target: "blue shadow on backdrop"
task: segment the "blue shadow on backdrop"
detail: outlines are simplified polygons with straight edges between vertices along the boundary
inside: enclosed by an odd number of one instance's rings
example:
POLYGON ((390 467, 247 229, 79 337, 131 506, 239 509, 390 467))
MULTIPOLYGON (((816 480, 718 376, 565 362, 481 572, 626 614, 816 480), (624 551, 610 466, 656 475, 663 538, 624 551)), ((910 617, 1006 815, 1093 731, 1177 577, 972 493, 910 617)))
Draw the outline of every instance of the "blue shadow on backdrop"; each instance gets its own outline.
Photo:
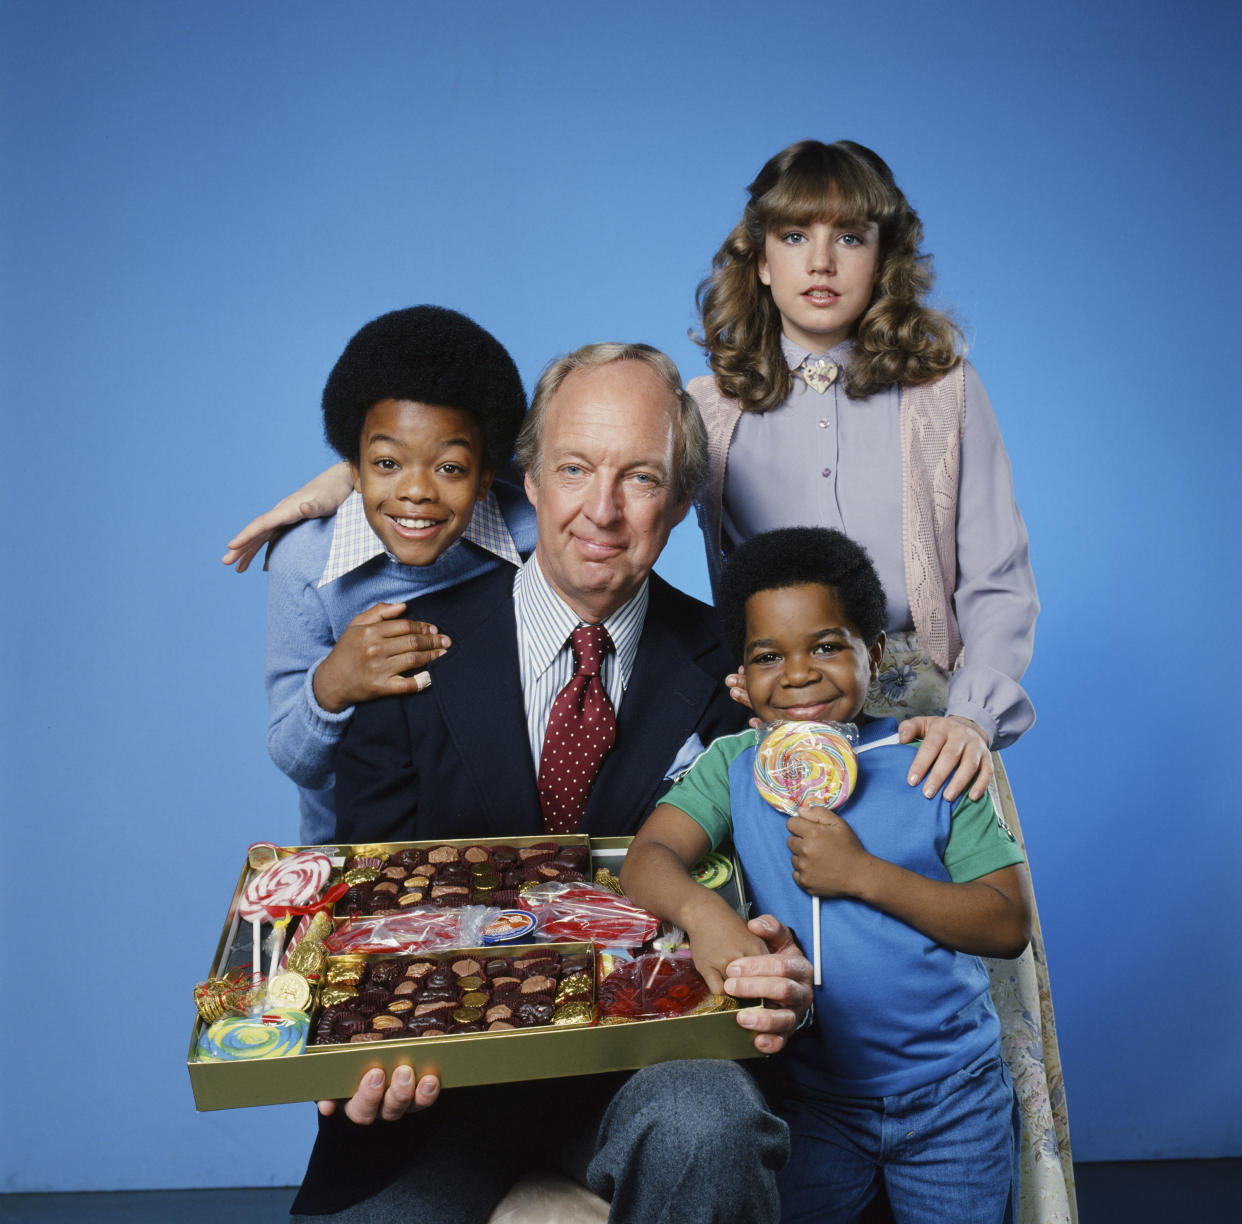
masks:
MULTIPOLYGON (((795 139, 852 137, 881 151, 922 213, 944 301, 955 305, 1006 436, 1045 608, 1027 681, 1040 722, 1007 757, 1031 851, 1056 998, 1076 1157, 1103 1160, 1242 1154, 1237 909, 1240 835, 1224 718, 1233 707, 1229 644, 1206 625, 1242 602, 1231 532, 1237 509, 1236 253, 1239 9, 1216 3, 872 4, 632 3, 617 11, 568 3, 455 5, 8 0, 0 4, 3 314, 0 342, 5 430, 4 814, 8 872, 5 1191, 283 1184, 299 1180, 314 1127, 312 1106, 195 1115, 185 1069, 193 983, 203 976, 245 845, 297 836, 294 790, 266 760, 261 676, 264 579, 225 573, 216 560, 232 530, 324 463, 317 398, 333 358, 360 323, 387 309, 427 300, 465 310, 509 344, 530 387, 548 357, 597 338, 647 339, 698 374, 692 293, 763 159, 795 139)), ((699 539, 683 526, 659 568, 693 593, 706 593, 699 539)))

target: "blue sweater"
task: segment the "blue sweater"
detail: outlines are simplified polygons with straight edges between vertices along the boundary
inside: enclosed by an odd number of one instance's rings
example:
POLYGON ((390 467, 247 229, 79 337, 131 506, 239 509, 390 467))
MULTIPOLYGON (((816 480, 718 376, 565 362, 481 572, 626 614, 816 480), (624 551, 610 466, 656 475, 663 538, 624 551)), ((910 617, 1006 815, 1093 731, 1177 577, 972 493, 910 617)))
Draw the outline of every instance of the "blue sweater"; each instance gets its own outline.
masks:
MULTIPOLYGON (((274 763, 299 786, 300 844, 318 844, 332 840, 335 826, 334 765, 335 749, 353 713, 353 706, 334 714, 322 709, 315 700, 312 684, 315 671, 354 616, 380 602, 404 602, 472 579, 506 562, 463 538, 428 567, 405 566, 382 554, 320 588, 318 582, 324 570, 333 537, 335 517, 305 520, 282 537, 270 554, 265 681, 269 704, 267 748, 274 763)), ((534 511, 521 489, 498 480, 492 487, 513 540, 523 557, 533 550, 536 542, 534 511)), ((454 627, 442 624, 438 628, 451 636, 454 627)))

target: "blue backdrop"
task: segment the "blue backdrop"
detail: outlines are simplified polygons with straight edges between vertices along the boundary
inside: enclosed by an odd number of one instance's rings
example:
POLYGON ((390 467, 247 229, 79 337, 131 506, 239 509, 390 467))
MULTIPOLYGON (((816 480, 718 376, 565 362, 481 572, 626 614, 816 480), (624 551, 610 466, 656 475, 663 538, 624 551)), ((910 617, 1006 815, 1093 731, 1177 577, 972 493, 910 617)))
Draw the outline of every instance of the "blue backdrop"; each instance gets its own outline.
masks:
MULTIPOLYGON (((460 4, 6 0, 0 6, 2 385, 5 455, 4 812, 7 859, 4 1190, 287 1184, 299 1179, 313 1129, 313 1106, 196 1115, 185 1070, 193 984, 204 976, 246 844, 296 838, 294 791, 266 760, 261 676, 264 578, 226 573, 216 561, 231 531, 325 462, 316 404, 329 365, 360 323, 389 308, 428 300, 469 312, 509 344, 530 387, 548 357, 597 338, 647 339, 698 374, 692 294, 763 160, 794 139, 851 137, 880 150, 923 215, 944 301, 955 304, 1009 445, 1045 610, 1028 679, 1040 722, 1007 756, 1028 839, 1051 965, 1078 1159, 1239 1155, 1238 808, 1225 726, 1233 706, 1229 644, 1211 626, 1240 604, 1235 528, 1239 435, 1236 390, 1239 8, 1223 3, 861 4, 460 4)), ((706 590, 698 538, 683 526, 660 569, 696 594, 706 590)))

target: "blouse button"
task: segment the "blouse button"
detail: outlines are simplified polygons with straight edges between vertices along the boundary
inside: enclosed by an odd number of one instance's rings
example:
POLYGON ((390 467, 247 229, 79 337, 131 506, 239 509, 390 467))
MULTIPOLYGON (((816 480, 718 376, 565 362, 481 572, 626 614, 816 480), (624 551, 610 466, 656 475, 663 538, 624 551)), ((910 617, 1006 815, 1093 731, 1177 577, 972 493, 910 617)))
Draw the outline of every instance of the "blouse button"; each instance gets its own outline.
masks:
POLYGON ((826 419, 820 419, 818 424, 821 429, 825 429, 829 427, 829 421, 826 419))
POLYGON ((831 468, 824 468, 822 472, 822 476, 826 478, 831 475, 831 468))

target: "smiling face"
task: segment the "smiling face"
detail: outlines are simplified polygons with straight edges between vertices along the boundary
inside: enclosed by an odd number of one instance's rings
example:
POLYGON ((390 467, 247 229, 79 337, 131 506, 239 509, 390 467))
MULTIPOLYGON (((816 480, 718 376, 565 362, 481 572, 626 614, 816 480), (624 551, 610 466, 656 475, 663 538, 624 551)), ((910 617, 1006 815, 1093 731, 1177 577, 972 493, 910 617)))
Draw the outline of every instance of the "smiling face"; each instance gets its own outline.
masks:
POLYGON ((569 373, 548 403, 539 450, 538 479, 527 473, 526 492, 537 513, 537 555, 542 572, 558 595, 586 622, 599 622, 618 609, 640 589, 664 546, 673 527, 685 516, 690 498, 676 496, 675 451, 677 402, 653 368, 639 360, 621 360, 569 373))
POLYGON ((782 320, 783 335, 810 352, 819 353, 850 337, 871 300, 878 268, 878 226, 873 223, 858 225, 820 220, 803 225, 784 225, 769 231, 757 266, 760 281, 769 288, 782 320))
POLYGON ((461 535, 470 522, 476 502, 487 496, 493 473, 484 467, 481 433, 473 414, 457 409, 389 398, 370 407, 361 432, 359 465, 352 465, 355 486, 363 500, 366 517, 390 554, 405 565, 420 566, 431 564, 461 535))
POLYGON ((827 721, 850 722, 861 713, 871 679, 877 674, 885 640, 883 632, 869 648, 842 611, 835 590, 818 582, 758 591, 746 601, 746 639, 743 658, 747 687, 755 713, 763 720, 827 721))

